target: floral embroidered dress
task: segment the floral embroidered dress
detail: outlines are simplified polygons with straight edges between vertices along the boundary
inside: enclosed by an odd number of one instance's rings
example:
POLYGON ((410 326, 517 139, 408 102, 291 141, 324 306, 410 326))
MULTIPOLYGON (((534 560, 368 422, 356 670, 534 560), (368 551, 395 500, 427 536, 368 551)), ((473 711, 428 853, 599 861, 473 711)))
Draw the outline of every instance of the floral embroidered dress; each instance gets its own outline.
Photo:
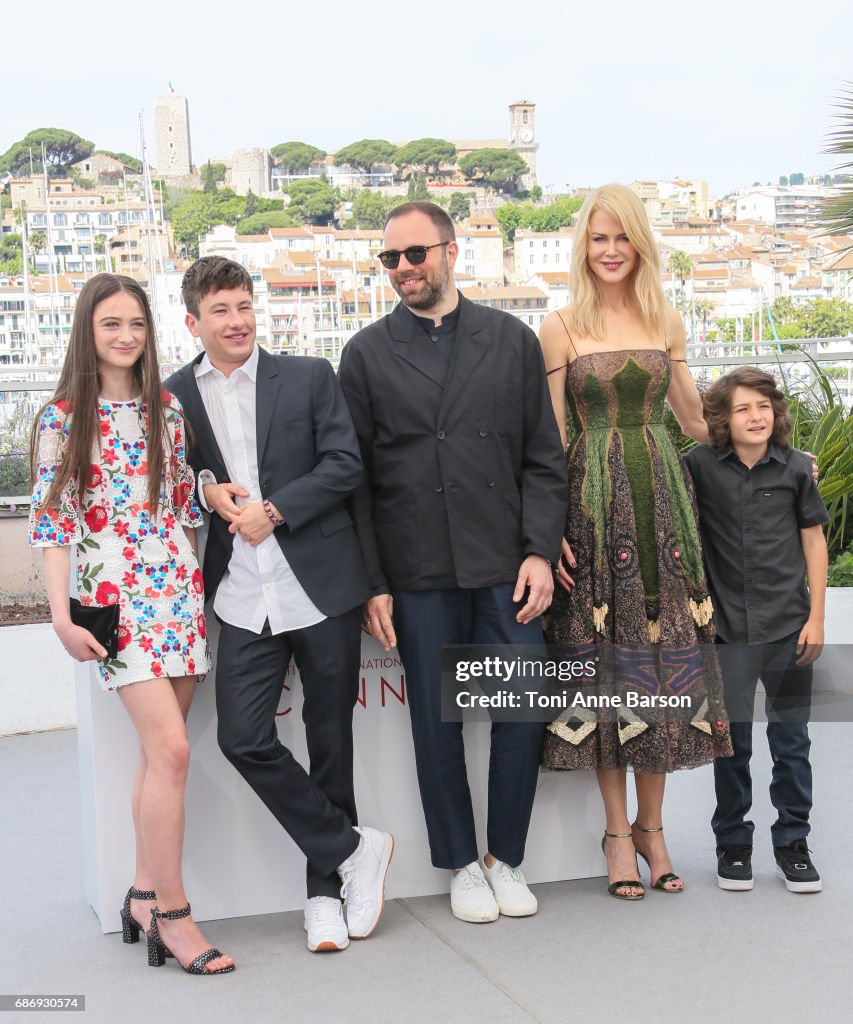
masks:
POLYGON ((663 350, 630 349, 583 353, 567 369, 567 402, 570 422, 569 497, 566 536, 576 557, 575 586, 568 592, 557 586, 550 612, 548 639, 582 659, 598 655, 598 682, 590 692, 612 700, 610 713, 583 705, 569 707, 547 729, 542 763, 552 769, 632 768, 644 772, 665 772, 701 765, 732 753, 712 621, 712 606, 703 569, 692 482, 681 465, 663 418, 671 371, 669 355, 663 350), (685 711, 675 713, 660 708, 672 698, 684 699, 685 711))
POLYGON ((182 526, 197 528, 203 520, 194 499, 194 476, 186 463, 180 402, 172 394, 164 393, 168 439, 159 515, 152 516, 147 497, 146 408, 140 399, 127 402, 99 401, 101 440, 100 459, 93 462, 85 488, 72 483, 62 491, 58 507, 48 510, 40 508, 64 455, 73 415, 63 403, 48 406, 39 422, 37 479, 32 500, 29 529, 30 543, 36 547, 76 545, 77 587, 82 604, 103 606, 118 603, 121 607, 117 658, 98 662, 102 688, 106 690, 158 676, 203 675, 210 667, 203 607, 202 573, 182 526), (173 446, 178 477, 174 478, 168 454, 173 446))

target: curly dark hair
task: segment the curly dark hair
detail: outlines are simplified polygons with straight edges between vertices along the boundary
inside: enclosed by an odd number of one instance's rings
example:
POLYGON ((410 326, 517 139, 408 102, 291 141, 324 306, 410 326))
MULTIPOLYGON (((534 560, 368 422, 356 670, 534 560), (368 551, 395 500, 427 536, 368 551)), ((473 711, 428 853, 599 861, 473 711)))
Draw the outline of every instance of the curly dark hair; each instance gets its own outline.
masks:
POLYGON ((743 366, 738 367, 716 380, 702 395, 704 417, 710 434, 712 447, 717 451, 724 451, 731 443, 729 422, 730 424, 732 395, 738 386, 755 390, 771 400, 774 416, 774 424, 771 441, 782 448, 788 444, 791 436, 791 424, 788 414, 788 404, 772 375, 755 367, 743 366))

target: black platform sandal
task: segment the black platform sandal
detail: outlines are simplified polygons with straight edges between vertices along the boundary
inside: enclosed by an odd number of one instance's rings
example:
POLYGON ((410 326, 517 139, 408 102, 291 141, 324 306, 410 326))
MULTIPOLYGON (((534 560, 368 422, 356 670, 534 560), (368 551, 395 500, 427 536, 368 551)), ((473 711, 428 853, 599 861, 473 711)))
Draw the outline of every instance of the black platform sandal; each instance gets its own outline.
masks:
MULTIPOLYGON (((162 912, 156 907, 151 911, 152 917, 151 928, 147 935, 148 943, 148 966, 158 967, 164 964, 165 956, 174 956, 164 944, 159 934, 158 919, 177 920, 190 916, 191 908, 189 902, 184 908, 162 912)), ((196 957, 189 965, 185 967, 175 956, 175 961, 187 973, 198 975, 212 975, 232 972, 236 965, 232 965, 212 970, 205 969, 207 964, 223 955, 217 948, 211 947, 196 957)))
MULTIPOLYGON (((126 895, 120 912, 122 924, 122 938, 124 943, 133 944, 138 942, 140 931, 145 931, 147 939, 148 933, 132 916, 130 909, 130 903, 131 899, 143 901, 156 901, 156 892, 149 890, 138 890, 131 886, 126 895)), ((165 955, 172 956, 171 952, 165 955)))

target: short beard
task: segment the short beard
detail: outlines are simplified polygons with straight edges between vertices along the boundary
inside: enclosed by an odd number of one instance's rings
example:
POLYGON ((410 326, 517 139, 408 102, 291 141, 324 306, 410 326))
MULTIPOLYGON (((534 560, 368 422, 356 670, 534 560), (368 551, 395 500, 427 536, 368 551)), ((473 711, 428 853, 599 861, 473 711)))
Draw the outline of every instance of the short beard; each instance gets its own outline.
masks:
POLYGON ((433 284, 428 281, 424 281, 424 292, 420 298, 404 296, 401 292, 397 292, 408 309, 430 310, 443 301, 448 291, 451 281, 447 259, 445 252, 443 250, 441 267, 442 277, 440 284, 433 284))

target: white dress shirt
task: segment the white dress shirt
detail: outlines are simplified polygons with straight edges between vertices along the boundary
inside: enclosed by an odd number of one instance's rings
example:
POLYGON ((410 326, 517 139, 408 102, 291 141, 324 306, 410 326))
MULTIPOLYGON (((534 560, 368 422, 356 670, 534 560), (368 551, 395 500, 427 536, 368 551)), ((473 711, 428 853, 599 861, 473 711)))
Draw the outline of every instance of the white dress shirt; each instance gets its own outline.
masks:
MULTIPOLYGON (((324 620, 325 616, 312 602, 294 574, 273 533, 254 547, 238 533, 234 536, 232 556, 218 587, 213 609, 224 622, 260 634, 267 619, 273 634, 308 627, 324 620)), ((258 472, 256 426, 256 388, 258 349, 256 344, 249 359, 228 377, 213 366, 206 353, 193 370, 205 409, 231 481, 249 491, 249 497, 234 497, 237 506, 262 501, 258 472)), ((199 476, 199 498, 204 506, 203 484, 216 482, 209 470, 202 470, 199 476)), ((286 517, 286 508, 277 510, 286 517)))

